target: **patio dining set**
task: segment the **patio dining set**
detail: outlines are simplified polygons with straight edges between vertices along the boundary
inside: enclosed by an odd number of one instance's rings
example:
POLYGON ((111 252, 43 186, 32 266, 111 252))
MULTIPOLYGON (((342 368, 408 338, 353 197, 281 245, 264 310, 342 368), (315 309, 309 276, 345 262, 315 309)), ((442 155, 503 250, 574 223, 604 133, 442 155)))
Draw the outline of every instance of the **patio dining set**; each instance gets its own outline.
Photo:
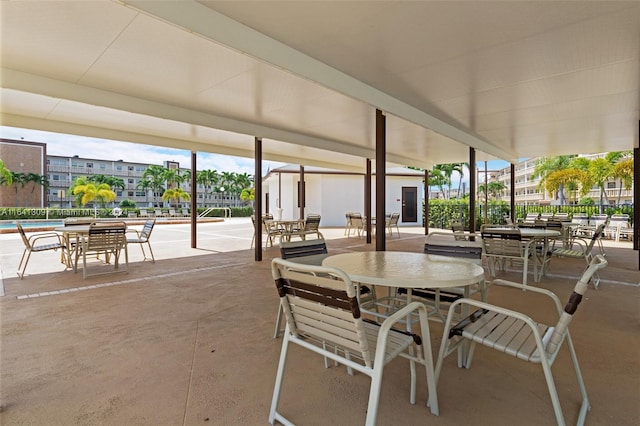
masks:
POLYGON ((82 264, 83 279, 93 276, 121 272, 128 273, 129 263, 128 244, 139 244, 145 260, 155 261, 150 242, 151 234, 155 224, 155 218, 147 219, 141 230, 127 228, 127 224, 122 221, 97 221, 92 217, 87 218, 70 218, 64 221, 64 226, 56 228, 51 232, 37 233, 27 236, 24 229, 20 223, 16 224, 24 244, 24 248, 18 268, 18 275, 22 280, 32 253, 55 250, 60 252, 60 261, 65 265, 66 269, 72 269, 76 274, 79 264, 82 264), (112 268, 93 266, 88 261, 93 254, 100 263, 112 264, 112 268), (144 245, 148 248, 151 257, 147 258, 144 245), (124 263, 121 261, 124 254, 124 263))
POLYGON ((580 405, 577 424, 583 424, 590 404, 569 330, 569 325, 589 284, 597 288, 599 281, 598 271, 608 265, 603 253, 592 253, 607 224, 600 224, 593 230, 590 241, 552 226, 486 226, 477 234, 463 231, 430 233, 425 239, 424 252, 370 251, 332 254, 328 251, 324 240, 282 242, 280 250, 282 256, 272 260, 272 273, 280 300, 274 337, 282 337, 282 347, 269 416, 269 423, 292 424, 285 414, 280 397, 284 383, 285 367, 291 343, 321 355, 326 367, 343 365, 351 376, 356 371, 370 377, 371 381, 365 425, 376 425, 383 370, 397 356, 408 359, 410 368, 409 403, 416 404, 416 364, 423 365, 427 384, 427 398, 425 402, 432 415, 447 415, 440 411, 437 390, 439 380, 448 375, 444 359, 456 352, 458 368, 470 368, 475 346, 479 344, 540 366, 547 384, 553 415, 558 425, 566 424, 551 368, 563 344, 567 344, 580 393, 580 405), (527 284, 528 266, 532 265, 534 281, 539 283, 548 270, 552 258, 557 256, 581 258, 585 263, 585 270, 576 279, 574 291, 564 307, 554 292, 527 284), (488 302, 490 285, 526 290, 521 297, 545 296, 556 313, 556 322, 551 324, 488 302), (496 269, 520 262, 524 271, 521 282, 496 279, 496 269), (436 360, 432 355, 429 320, 445 324, 440 347, 436 360), (488 282, 485 265, 492 280, 488 282))

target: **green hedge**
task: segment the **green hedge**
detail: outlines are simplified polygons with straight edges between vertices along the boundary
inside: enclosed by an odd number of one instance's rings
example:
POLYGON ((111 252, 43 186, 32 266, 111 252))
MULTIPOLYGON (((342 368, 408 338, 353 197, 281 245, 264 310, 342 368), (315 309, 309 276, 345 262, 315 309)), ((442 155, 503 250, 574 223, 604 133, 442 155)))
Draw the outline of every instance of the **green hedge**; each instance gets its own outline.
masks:
MULTIPOLYGON (((451 229, 452 224, 458 222, 462 223, 465 229, 469 229, 469 207, 468 200, 429 200, 429 226, 434 228, 451 229)), ((599 205, 567 205, 561 206, 541 205, 515 205, 515 220, 524 219, 529 212, 545 213, 568 213, 570 220, 574 213, 585 213, 589 216, 599 213, 599 205)), ((506 224, 505 217, 510 215, 510 205, 504 201, 489 201, 488 206, 487 220, 489 224, 506 224)), ((613 214, 628 214, 633 225, 633 205, 621 205, 613 207, 604 207, 604 212, 611 216, 613 214)), ((477 203, 476 208, 476 230, 479 230, 484 221, 484 203, 477 203)))

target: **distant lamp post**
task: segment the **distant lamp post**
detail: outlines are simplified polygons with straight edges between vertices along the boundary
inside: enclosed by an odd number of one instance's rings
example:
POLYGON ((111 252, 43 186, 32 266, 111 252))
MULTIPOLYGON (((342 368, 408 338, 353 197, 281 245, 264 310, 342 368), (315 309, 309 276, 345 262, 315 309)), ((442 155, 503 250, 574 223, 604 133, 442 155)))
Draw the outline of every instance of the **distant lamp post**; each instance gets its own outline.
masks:
POLYGON ((221 191, 222 195, 222 207, 224 208, 225 201, 224 197, 225 189, 224 187, 220 187, 219 190, 221 191))

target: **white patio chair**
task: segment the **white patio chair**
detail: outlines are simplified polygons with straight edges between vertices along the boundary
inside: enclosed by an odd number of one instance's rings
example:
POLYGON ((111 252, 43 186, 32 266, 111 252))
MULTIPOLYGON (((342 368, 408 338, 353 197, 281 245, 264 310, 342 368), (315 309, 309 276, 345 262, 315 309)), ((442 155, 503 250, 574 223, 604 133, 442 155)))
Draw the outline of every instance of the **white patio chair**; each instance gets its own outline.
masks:
POLYGON ((324 238, 322 234, 319 230, 319 225, 321 220, 321 216, 317 214, 309 214, 304 222, 302 227, 298 229, 294 229, 288 234, 289 238, 297 236, 304 240, 305 240, 307 235, 315 235, 319 240, 324 238))
POLYGON ((124 222, 105 222, 103 223, 92 223, 89 227, 89 231, 87 235, 82 235, 82 238, 75 252, 74 272, 77 272, 78 261, 80 256, 82 256, 83 266, 83 280, 92 275, 100 275, 108 273, 120 272, 124 272, 128 273, 128 256, 126 236, 126 226, 124 222), (105 262, 109 263, 111 255, 114 257, 114 268, 106 271, 88 273, 87 255, 92 254, 98 255, 101 253, 105 253, 105 262), (125 254, 125 269, 120 269, 120 256, 123 249, 125 254))
MULTIPOLYGON (((559 299, 555 294, 545 289, 525 286, 514 282, 502 280, 494 280, 493 284, 508 286, 541 294, 550 298, 555 305, 559 319, 553 327, 535 321, 525 314, 472 299, 461 299, 451 305, 445 326, 435 372, 437 382, 443 367, 443 359, 458 349, 458 359, 464 359, 463 367, 470 368, 475 347, 477 343, 531 363, 541 364, 549 392, 557 424, 564 425, 565 421, 551 369, 563 342, 567 343, 580 390, 582 401, 577 423, 582 426, 590 406, 577 358, 568 327, 587 288, 588 283, 594 273, 608 264, 602 256, 597 256, 582 275, 563 310, 559 299), (458 307, 464 305, 478 309, 471 315, 452 327, 452 313, 458 307), (463 356, 470 342, 466 358, 463 356)), ((538 424, 549 423, 549 421, 536 417, 538 424)))
MULTIPOLYGON (((569 258, 584 259, 588 267, 588 265, 592 262, 593 256, 592 252, 595 245, 601 238, 606 226, 606 223, 601 223, 596 229, 593 235, 589 241, 575 236, 569 243, 569 245, 553 249, 551 253, 554 256, 569 258)), ((597 290, 600 280, 599 273, 595 271, 594 286, 597 290)))
MULTIPOLYGON (((501 229, 483 228, 481 233, 483 248, 483 254, 487 261, 492 278, 496 276, 496 264, 503 270, 507 260, 513 263, 522 263, 523 267, 523 285, 527 286, 528 267, 531 257, 534 253, 535 248, 533 239, 524 241, 518 229, 501 229)), ((535 269, 534 271, 534 279, 536 278, 535 269)), ((535 265, 535 258, 532 263, 535 265)))
POLYGON ((398 237, 400 237, 400 233, 398 223, 400 215, 399 213, 392 213, 389 218, 385 218, 385 227, 386 227, 390 237, 393 237, 393 229, 395 228, 396 231, 398 235, 398 237))
POLYGON ((131 231, 136 233, 136 238, 127 238, 126 240, 127 244, 139 244, 141 248, 143 255, 143 261, 148 260, 144 248, 144 244, 147 244, 151 257, 152 264, 156 262, 154 256, 149 239, 150 239, 152 231, 154 227, 156 219, 152 218, 145 221, 145 222, 141 231, 133 230, 131 231))
MULTIPOLYGON (((410 360, 410 402, 414 405, 416 381, 415 362, 425 365, 428 390, 428 404, 432 414, 438 415, 438 403, 435 385, 426 308, 422 303, 412 302, 380 324, 362 319, 355 287, 348 276, 337 268, 303 265, 277 258, 272 261, 272 271, 287 323, 284 335, 268 423, 292 424, 279 410, 279 400, 290 342, 371 377, 370 391, 365 425, 375 426, 384 366, 399 355, 410 360), (393 325, 416 311, 420 317, 419 328, 421 336, 394 329, 393 325)), ((334 419, 333 423, 339 423, 339 419, 334 419)))
POLYGON ((68 253, 66 253, 66 247, 62 240, 60 235, 54 232, 35 233, 29 237, 26 236, 24 229, 20 223, 16 223, 16 226, 19 232, 25 247, 22 254, 17 273, 18 276, 23 279, 31 254, 35 252, 42 252, 52 250, 57 251, 59 248, 62 252, 62 257, 68 265, 69 260, 68 253))

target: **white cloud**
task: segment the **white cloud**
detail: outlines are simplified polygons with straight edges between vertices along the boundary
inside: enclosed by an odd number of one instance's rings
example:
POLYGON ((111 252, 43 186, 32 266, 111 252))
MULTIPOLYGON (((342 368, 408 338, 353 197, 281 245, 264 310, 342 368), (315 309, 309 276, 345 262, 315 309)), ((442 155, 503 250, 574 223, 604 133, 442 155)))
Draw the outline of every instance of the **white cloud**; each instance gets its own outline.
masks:
MULTIPOLYGON (((166 161, 174 161, 179 162, 181 167, 190 168, 191 164, 191 152, 184 150, 153 146, 56 133, 0 126, 0 134, 2 138, 46 143, 48 155, 72 156, 76 155, 86 158, 117 161, 121 160, 140 163, 161 165, 166 161)), ((197 157, 197 170, 210 169, 225 172, 247 173, 252 176, 254 172, 254 163, 253 159, 198 152, 197 157)), ((267 169, 279 167, 282 163, 263 161, 263 173, 266 173, 267 169)))

